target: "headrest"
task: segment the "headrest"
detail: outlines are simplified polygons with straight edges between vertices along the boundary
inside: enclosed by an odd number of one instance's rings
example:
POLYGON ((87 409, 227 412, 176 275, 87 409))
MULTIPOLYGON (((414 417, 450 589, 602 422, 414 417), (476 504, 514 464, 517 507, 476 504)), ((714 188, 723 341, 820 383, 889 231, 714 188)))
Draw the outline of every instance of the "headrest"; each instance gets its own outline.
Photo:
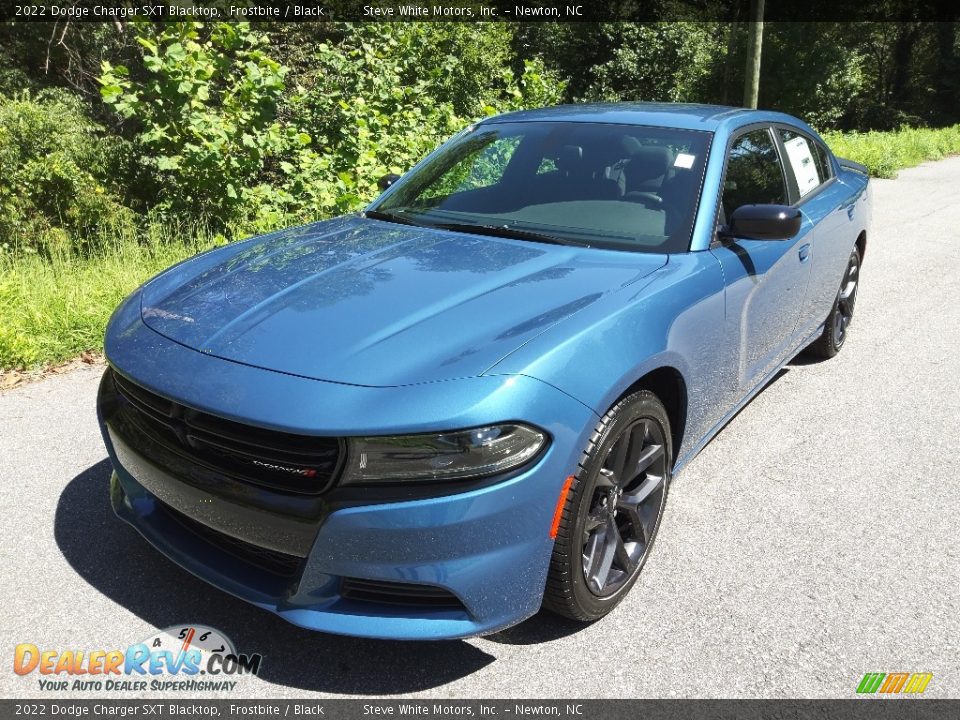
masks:
POLYGON ((646 145, 641 147, 632 155, 631 164, 635 168, 642 167, 646 176, 651 177, 666 175, 674 158, 672 153, 667 147, 661 146, 646 145))
POLYGON ((628 135, 621 136, 620 144, 624 154, 624 157, 631 157, 643 148, 643 146, 635 137, 628 135))
POLYGON ((571 145, 565 145, 560 148, 556 161, 557 168, 562 171, 569 172, 578 170, 582 164, 583 150, 581 146, 571 145))

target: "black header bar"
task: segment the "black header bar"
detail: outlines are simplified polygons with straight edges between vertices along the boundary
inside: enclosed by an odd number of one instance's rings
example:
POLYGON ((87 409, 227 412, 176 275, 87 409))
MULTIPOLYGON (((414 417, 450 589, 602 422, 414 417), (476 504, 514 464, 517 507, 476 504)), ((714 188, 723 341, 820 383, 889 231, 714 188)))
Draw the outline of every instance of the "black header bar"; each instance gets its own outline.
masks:
MULTIPOLYGON (((482 22, 587 22, 612 21, 641 22, 668 21, 732 21, 748 19, 749 0, 571 0, 567 2, 532 0, 521 2, 453 0, 223 0, 7 0, 0 5, 0 21, 20 21, 123 22, 138 19, 160 22, 191 20, 229 21, 286 21, 313 22, 336 21, 364 22, 447 21, 482 22)), ((870 21, 893 22, 924 21, 952 21, 960 19, 960 3, 952 0, 766 0, 764 21, 870 21)))

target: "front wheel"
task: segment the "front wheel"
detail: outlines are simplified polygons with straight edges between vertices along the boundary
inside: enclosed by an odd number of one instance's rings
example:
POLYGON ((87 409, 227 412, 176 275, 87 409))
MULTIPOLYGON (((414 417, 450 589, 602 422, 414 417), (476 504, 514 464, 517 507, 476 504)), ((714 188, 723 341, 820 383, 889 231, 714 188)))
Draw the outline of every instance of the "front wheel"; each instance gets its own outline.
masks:
POLYGON ((852 321, 859 283, 859 272, 861 260, 859 250, 855 248, 851 255, 834 304, 830 314, 826 321, 822 335, 806 349, 808 353, 823 358, 831 358, 838 354, 846 339, 849 327, 852 321))
POLYGON ((635 582, 648 557, 662 517, 670 475, 672 450, 669 421, 664 406, 653 393, 645 390, 630 395, 618 402, 599 423, 581 461, 561 515, 544 598, 544 607, 572 619, 590 621, 603 617, 621 601, 635 582))

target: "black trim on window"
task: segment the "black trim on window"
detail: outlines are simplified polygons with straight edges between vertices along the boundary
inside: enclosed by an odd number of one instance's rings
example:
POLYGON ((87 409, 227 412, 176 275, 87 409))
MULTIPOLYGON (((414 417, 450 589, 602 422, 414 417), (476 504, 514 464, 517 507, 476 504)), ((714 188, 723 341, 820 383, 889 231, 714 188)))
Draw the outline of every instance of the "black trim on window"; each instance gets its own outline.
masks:
POLYGON ((724 159, 723 170, 717 192, 713 228, 713 238, 708 246, 708 250, 727 245, 730 241, 724 241, 718 233, 720 225, 719 220, 722 203, 722 199, 727 173, 731 150, 736 141, 744 135, 757 130, 766 130, 773 141, 778 157, 785 190, 787 194, 786 200, 791 201, 791 186, 787 179, 783 158, 783 153, 776 133, 773 129, 773 123, 766 121, 749 124, 741 127, 728 138, 724 152, 724 159))
POLYGON ((790 178, 794 192, 790 205, 799 208, 805 203, 819 195, 837 180, 837 175, 832 163, 832 152, 823 144, 798 127, 784 123, 773 123, 773 134, 781 150, 781 164, 790 178), (825 151, 827 160, 830 166, 830 177, 822 182, 815 188, 804 196, 800 198, 798 186, 792 166, 789 162, 785 162, 786 152, 779 130, 786 129, 806 139, 812 148, 817 145, 825 151))

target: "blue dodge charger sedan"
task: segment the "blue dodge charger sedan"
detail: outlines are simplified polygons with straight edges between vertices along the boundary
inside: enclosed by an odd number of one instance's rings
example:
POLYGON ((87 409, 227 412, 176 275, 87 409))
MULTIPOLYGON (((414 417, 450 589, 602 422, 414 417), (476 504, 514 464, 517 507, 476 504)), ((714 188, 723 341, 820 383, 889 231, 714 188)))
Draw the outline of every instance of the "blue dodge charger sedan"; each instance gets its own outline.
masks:
POLYGON ((109 363, 97 400, 103 435, 114 469, 109 491, 113 508, 165 556, 213 585, 307 628, 351 635, 390 638, 452 638, 489 633, 517 623, 544 607, 577 620, 598 620, 624 599, 648 559, 672 480, 721 427, 800 351, 831 358, 844 346, 854 309, 870 214, 866 169, 835 156, 811 127, 786 114, 697 105, 605 104, 550 108, 491 117, 466 128, 404 175, 382 178, 383 194, 362 213, 256 237, 191 258, 150 280, 126 299, 112 317, 104 342, 109 363))

